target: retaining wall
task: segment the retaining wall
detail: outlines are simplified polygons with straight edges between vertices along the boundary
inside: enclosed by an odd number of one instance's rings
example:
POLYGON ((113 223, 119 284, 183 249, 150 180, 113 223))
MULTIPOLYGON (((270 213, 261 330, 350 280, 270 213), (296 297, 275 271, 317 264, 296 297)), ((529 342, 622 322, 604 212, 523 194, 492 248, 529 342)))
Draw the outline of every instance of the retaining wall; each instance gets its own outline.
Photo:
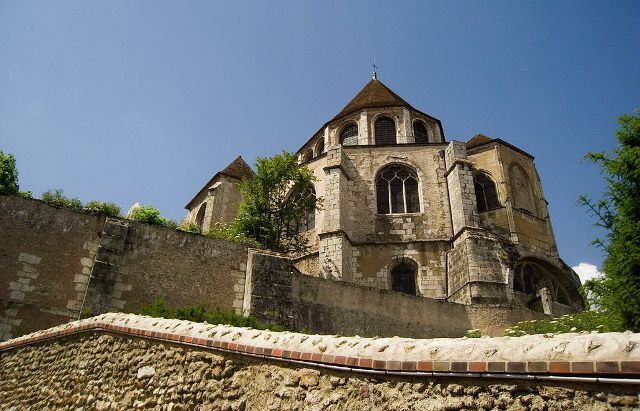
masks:
POLYGON ((241 311, 247 253, 245 246, 198 235, 126 220, 108 219, 101 215, 56 208, 38 200, 29 200, 11 196, 0 196, 0 341, 33 331, 53 326, 84 316, 110 311, 137 312, 141 303, 148 303, 161 298, 170 306, 202 304, 241 311))
POLYGON ((102 410, 149 408, 165 410, 188 409, 223 409, 232 410, 277 409, 338 410, 351 409, 428 410, 463 409, 637 409, 640 383, 640 334, 574 334, 551 337, 533 336, 517 338, 420 340, 401 338, 362 338, 282 333, 118 314, 108 314, 32 334, 0 344, 0 403, 8 409, 75 409, 81 407, 102 410))

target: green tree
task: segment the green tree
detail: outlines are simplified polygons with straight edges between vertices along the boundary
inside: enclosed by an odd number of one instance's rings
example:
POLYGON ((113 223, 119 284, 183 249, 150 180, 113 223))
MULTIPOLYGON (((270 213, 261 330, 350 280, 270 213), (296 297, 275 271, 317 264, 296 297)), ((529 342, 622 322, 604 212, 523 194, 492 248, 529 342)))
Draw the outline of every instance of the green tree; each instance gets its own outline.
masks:
POLYGON ((275 251, 287 253, 304 251, 308 246, 308 242, 301 227, 310 213, 314 213, 316 208, 320 205, 310 189, 315 178, 308 168, 299 165, 295 156, 283 151, 283 153, 269 158, 258 158, 256 164, 257 172, 253 178, 245 180, 242 187, 242 191, 244 198, 239 208, 239 213, 232 226, 235 231, 258 242, 261 246, 275 251))
POLYGON ((582 195, 578 201, 588 209, 597 219, 596 225, 606 230, 606 238, 596 239, 593 243, 601 247, 605 253, 602 278, 587 281, 584 286, 591 303, 597 309, 609 315, 612 321, 619 323, 621 328, 640 332, 640 110, 636 110, 635 116, 626 114, 618 118, 620 128, 615 132, 619 145, 612 153, 590 153, 586 155, 587 160, 600 166, 608 186, 603 199, 596 202, 582 195))
POLYGON ((18 171, 17 169, 14 155, 10 153, 5 155, 1 149, 0 151, 0 194, 19 194, 18 175, 18 171))

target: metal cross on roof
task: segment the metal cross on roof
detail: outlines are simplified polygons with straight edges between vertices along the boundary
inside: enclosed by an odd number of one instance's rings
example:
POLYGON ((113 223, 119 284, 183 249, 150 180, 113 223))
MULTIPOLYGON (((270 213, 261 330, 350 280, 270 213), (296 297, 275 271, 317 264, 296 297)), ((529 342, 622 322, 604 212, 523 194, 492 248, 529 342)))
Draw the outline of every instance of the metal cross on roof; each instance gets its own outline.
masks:
POLYGON ((371 65, 373 69, 372 79, 377 79, 377 73, 376 71, 378 67, 375 63, 375 57, 373 60, 373 64, 371 65))

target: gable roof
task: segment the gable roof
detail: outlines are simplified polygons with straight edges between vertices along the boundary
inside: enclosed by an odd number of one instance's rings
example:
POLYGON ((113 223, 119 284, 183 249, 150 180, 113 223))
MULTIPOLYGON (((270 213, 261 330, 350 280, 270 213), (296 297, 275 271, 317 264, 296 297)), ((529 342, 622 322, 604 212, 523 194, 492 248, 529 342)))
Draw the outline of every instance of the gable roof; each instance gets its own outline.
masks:
POLYGON ((371 79, 364 87, 333 119, 334 120, 365 108, 385 107, 394 106, 400 106, 415 110, 412 106, 400 97, 380 81, 376 79, 371 79))
POLYGON ((242 157, 239 156, 222 170, 216 173, 190 201, 184 208, 190 210, 194 204, 196 199, 209 188, 220 175, 224 175, 239 180, 241 180, 246 177, 252 177, 254 173, 250 166, 246 163, 242 157))

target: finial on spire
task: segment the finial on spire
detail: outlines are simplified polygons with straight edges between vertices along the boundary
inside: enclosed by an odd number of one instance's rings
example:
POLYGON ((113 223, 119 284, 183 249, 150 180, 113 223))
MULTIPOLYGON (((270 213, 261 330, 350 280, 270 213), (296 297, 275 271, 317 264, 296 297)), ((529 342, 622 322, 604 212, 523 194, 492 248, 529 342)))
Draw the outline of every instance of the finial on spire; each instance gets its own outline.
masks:
POLYGON ((376 69, 377 71, 378 66, 376 66, 375 61, 375 57, 374 57, 372 66, 373 70, 372 77, 373 80, 377 80, 377 74, 376 69))

